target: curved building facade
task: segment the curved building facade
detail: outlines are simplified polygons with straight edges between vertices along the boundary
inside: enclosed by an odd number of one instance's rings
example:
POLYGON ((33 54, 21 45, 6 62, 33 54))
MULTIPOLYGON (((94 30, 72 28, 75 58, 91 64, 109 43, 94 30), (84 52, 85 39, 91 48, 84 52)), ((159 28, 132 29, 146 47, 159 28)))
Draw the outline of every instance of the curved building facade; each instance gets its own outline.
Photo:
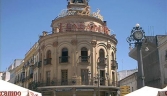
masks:
POLYGON ((114 35, 110 34, 110 30, 107 26, 107 22, 103 21, 103 17, 100 14, 100 9, 95 12, 91 13, 88 4, 87 0, 69 0, 68 2, 67 9, 62 11, 60 15, 53 20, 51 25, 52 29, 52 34, 44 31, 38 42, 39 44, 39 51, 38 49, 39 55, 40 67, 38 67, 38 79, 39 85, 38 89, 43 93, 43 96, 98 96, 99 93, 102 96, 115 96, 118 89, 117 84, 117 68, 118 68, 116 60, 116 50, 117 40, 114 35))

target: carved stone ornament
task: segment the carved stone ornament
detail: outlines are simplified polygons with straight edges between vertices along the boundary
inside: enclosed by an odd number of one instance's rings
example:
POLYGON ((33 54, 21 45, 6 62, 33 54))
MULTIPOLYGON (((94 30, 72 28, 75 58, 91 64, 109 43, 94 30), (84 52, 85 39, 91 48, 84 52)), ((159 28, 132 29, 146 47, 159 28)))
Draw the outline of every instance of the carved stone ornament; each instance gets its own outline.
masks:
POLYGON ((42 45, 41 49, 43 50, 45 47, 45 45, 42 45))
POLYGON ((78 40, 74 39, 72 40, 71 41, 72 46, 73 45, 77 45, 77 41, 78 40))
POLYGON ((92 46, 95 47, 97 43, 96 41, 91 41, 92 46))
POLYGON ((79 15, 88 15, 89 17, 90 13, 90 6, 86 6, 82 11, 77 13, 79 15))
POLYGON ((58 46, 58 42, 56 41, 54 42, 53 43, 53 47, 57 47, 58 46))
POLYGON ((107 47, 108 49, 111 48, 111 44, 107 44, 107 47))

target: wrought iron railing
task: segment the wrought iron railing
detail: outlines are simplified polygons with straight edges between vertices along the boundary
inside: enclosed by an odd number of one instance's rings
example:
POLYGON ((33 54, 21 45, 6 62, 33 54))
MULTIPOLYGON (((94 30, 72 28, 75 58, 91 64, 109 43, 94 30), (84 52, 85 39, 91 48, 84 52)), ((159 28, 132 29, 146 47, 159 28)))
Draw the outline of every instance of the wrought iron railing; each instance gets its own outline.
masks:
POLYGON ((68 63, 69 61, 69 56, 63 56, 59 57, 59 63, 68 63))
POLYGON ((89 63, 90 61, 90 56, 80 56, 79 58, 79 62, 82 63, 89 63))
POLYGON ((118 64, 117 61, 113 60, 111 60, 111 69, 114 70, 117 68, 118 68, 118 64))
POLYGON ((52 58, 46 58, 48 59, 44 59, 44 65, 48 65, 52 63, 51 62, 52 58))
POLYGON ((106 66, 107 64, 107 58, 99 57, 98 60, 98 65, 101 66, 106 66))
MULTIPOLYGON (((97 86, 98 84, 98 80, 96 79, 89 79, 85 80, 81 79, 74 79, 76 80, 72 79, 69 79, 65 80, 52 80, 48 82, 49 81, 45 82, 38 82, 37 85, 38 87, 47 86, 63 86, 78 85, 90 85, 97 86)), ((100 80, 99 83, 100 86, 116 86, 119 84, 117 82, 113 82, 109 80, 107 80, 103 79, 105 80, 100 80)))

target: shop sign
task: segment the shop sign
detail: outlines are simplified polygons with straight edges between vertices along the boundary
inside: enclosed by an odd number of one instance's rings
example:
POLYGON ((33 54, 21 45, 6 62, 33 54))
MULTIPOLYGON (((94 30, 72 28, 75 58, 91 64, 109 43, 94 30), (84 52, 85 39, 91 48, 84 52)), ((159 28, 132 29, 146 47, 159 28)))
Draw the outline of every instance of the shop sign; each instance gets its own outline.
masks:
POLYGON ((21 92, 19 91, 0 91, 0 96, 21 96, 21 92))
POLYGON ((78 88, 80 89, 76 89, 76 91, 94 91, 94 89, 90 89, 78 88))
POLYGON ((73 89, 71 88, 63 88, 61 89, 57 89, 54 91, 58 92, 67 91, 71 91, 73 89))
POLYGON ((86 25, 85 23, 59 23, 57 26, 57 27, 59 30, 59 32, 63 32, 78 31, 85 31, 100 32, 105 34, 109 34, 109 30, 110 31, 107 26, 97 25, 91 22, 90 23, 86 25))

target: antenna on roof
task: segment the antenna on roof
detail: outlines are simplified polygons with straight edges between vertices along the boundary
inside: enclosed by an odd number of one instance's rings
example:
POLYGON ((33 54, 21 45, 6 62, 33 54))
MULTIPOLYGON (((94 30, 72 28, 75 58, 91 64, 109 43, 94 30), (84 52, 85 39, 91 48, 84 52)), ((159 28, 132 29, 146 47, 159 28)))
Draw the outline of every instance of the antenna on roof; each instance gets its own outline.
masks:
POLYGON ((153 28, 153 37, 154 35, 154 26, 152 26, 153 28))

